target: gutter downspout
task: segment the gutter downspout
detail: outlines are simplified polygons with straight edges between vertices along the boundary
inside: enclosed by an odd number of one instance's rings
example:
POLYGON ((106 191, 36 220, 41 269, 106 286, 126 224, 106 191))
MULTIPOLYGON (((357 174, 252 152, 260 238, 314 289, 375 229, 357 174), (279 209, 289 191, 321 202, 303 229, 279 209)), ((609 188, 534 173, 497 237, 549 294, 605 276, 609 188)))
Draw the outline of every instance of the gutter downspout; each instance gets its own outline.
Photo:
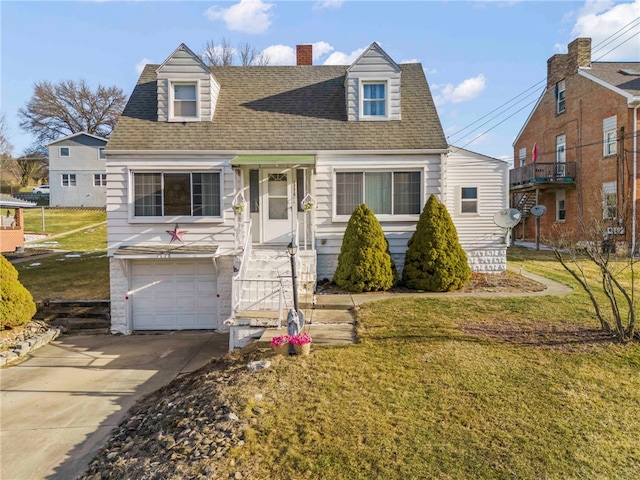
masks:
POLYGON ((635 255, 636 250, 637 206, 637 161, 638 139, 637 140, 638 132, 638 127, 637 123, 638 119, 637 115, 640 104, 635 106, 633 117, 633 176, 632 199, 633 199, 632 206, 632 247, 631 252, 632 256, 635 255))

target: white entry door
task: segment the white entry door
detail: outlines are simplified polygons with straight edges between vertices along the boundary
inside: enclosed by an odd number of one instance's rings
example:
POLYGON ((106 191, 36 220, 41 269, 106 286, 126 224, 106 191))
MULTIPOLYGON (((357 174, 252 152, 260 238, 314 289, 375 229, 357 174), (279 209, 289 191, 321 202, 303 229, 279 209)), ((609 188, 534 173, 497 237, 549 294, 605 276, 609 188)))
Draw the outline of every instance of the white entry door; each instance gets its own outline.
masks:
POLYGON ((287 243, 291 241, 292 223, 292 171, 289 169, 264 169, 262 179, 263 208, 262 209, 262 239, 263 243, 287 243))

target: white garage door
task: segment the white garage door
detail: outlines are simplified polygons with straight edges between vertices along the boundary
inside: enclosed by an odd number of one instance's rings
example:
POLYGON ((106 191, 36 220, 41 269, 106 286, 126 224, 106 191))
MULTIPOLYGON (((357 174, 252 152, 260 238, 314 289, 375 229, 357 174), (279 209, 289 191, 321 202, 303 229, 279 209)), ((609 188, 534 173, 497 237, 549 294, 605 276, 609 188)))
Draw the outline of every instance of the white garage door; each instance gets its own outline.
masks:
POLYGON ((171 260, 137 261, 132 262, 132 290, 131 294, 133 314, 133 330, 213 329, 218 327, 217 308, 217 281, 213 264, 211 259, 200 259, 195 261, 171 260))

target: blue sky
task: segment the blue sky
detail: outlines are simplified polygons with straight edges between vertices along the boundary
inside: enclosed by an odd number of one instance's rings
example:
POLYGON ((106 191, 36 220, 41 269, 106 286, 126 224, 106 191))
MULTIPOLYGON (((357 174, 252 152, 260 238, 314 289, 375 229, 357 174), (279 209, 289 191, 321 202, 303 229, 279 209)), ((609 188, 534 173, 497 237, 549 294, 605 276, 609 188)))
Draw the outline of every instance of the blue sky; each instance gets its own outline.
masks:
MULTIPOLYGON (((351 63, 366 46, 376 40, 396 62, 419 61, 423 65, 446 134, 453 144, 498 158, 513 158, 512 143, 542 90, 543 82, 514 102, 509 110, 482 117, 546 78, 546 59, 557 53, 565 53, 569 42, 578 37, 592 37, 594 47, 640 16, 640 0, 614 1, 420 1, 400 2, 340 0, 302 1, 236 0, 225 2, 203 1, 121 1, 99 0, 67 2, 0 1, 1 52, 0 75, 0 113, 5 114, 14 155, 18 155, 33 142, 20 128, 16 110, 28 103, 35 82, 86 79, 92 87, 117 85, 130 95, 143 63, 161 63, 181 42, 200 53, 208 40, 218 44, 224 36, 233 46, 246 42, 269 55, 272 64, 295 64, 295 44, 314 43, 314 63, 351 63)), ((601 61, 640 61, 640 22, 635 23, 593 58, 612 49, 601 61)))

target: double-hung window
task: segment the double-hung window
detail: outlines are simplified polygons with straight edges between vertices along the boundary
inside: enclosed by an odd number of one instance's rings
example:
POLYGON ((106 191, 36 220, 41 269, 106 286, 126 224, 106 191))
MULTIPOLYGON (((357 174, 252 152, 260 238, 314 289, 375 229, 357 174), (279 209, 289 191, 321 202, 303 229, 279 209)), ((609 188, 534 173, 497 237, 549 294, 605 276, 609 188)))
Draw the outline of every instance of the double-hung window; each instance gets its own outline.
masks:
POLYGON ((526 162, 526 147, 524 147, 519 149, 518 158, 520 167, 524 166, 526 162))
POLYGON ((106 159, 105 151, 105 147, 98 147, 98 157, 101 161, 102 160, 106 159))
POLYGON ((478 214, 478 187, 461 187, 460 192, 460 210, 461 214, 478 214))
POLYGON ((75 187, 76 185, 76 174, 62 174, 61 177, 61 183, 63 187, 75 187))
POLYGON ((197 82, 174 82, 171 84, 172 92, 172 117, 175 119, 196 119, 198 115, 197 92, 197 82))
POLYGON ((221 217, 221 182, 220 173, 201 172, 179 172, 151 173, 135 172, 133 176, 134 217, 181 216, 201 217, 206 216, 221 217))
POLYGON ((606 156, 615 155, 617 152, 617 137, 616 133, 617 127, 617 118, 614 114, 614 116, 607 118, 603 120, 603 155, 606 156))
POLYGON ((556 102, 556 114, 560 114, 565 112, 565 79, 556 84, 555 88, 556 102))
POLYGON ((106 181, 107 175, 105 174, 94 174, 94 186, 106 186, 106 181))
POLYGON ((614 182, 606 182, 602 184, 603 213, 603 218, 604 220, 617 218, 617 188, 615 180, 614 182))
POLYGON ((371 171, 369 172, 336 172, 336 215, 351 215, 356 206, 365 203, 376 215, 415 215, 421 212, 421 171, 371 171))
POLYGON ((383 117, 387 115, 386 111, 387 87, 386 82, 363 82, 362 87, 362 111, 364 117, 383 117))
POLYGON ((69 157, 70 155, 70 147, 60 147, 59 150, 59 156, 62 157, 69 157))
POLYGON ((555 192, 556 208, 556 222, 564 222, 566 219, 566 195, 565 190, 559 190, 555 192))

